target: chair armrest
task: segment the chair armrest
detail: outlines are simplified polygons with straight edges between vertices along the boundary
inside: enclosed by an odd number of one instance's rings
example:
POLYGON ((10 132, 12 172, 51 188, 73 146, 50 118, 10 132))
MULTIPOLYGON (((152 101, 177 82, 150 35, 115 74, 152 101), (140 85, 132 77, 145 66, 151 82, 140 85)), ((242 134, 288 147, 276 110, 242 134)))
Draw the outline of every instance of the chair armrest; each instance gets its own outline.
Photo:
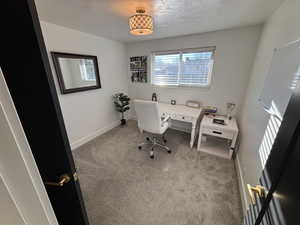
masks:
POLYGON ((163 124, 167 122, 169 122, 167 121, 171 118, 170 117, 169 115, 164 116, 166 117, 161 117, 161 124, 163 124))

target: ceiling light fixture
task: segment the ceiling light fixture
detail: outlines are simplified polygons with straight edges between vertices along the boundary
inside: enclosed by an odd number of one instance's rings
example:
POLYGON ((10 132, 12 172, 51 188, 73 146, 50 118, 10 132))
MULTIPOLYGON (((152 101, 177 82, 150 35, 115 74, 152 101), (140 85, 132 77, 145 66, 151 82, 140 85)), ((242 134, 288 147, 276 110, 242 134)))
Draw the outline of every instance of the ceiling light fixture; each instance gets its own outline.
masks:
POLYGON ((136 10, 136 14, 130 17, 129 20, 130 33, 134 35, 148 35, 152 33, 153 33, 153 20, 151 16, 146 14, 145 15, 145 10, 142 8, 140 8, 136 10))

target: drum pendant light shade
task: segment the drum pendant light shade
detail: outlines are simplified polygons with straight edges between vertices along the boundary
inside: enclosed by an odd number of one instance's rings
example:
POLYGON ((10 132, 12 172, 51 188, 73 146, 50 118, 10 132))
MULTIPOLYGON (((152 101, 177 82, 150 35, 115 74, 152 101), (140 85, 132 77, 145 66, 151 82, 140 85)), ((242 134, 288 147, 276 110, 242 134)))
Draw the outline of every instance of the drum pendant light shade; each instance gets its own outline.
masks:
POLYGON ((153 33, 153 20, 151 16, 146 14, 145 15, 145 10, 141 9, 136 10, 137 14, 134 15, 129 18, 129 21, 130 33, 134 35, 147 35, 153 33))

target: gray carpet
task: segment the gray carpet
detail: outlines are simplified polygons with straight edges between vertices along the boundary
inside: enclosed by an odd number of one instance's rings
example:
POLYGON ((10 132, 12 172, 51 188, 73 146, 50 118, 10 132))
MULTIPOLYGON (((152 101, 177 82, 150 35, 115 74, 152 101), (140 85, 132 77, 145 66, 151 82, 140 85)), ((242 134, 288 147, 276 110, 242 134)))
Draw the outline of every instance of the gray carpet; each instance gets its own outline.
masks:
POLYGON ((125 127, 117 127, 74 151, 75 162, 78 167, 79 178, 89 218, 90 225, 241 225, 241 208, 236 175, 233 162, 228 160, 209 155, 205 153, 198 153, 194 147, 192 151, 189 147, 189 135, 178 131, 167 130, 168 145, 173 151, 172 155, 162 151, 156 151, 154 160, 149 158, 148 152, 138 150, 137 145, 143 141, 143 135, 138 132, 136 121, 129 121, 125 127))

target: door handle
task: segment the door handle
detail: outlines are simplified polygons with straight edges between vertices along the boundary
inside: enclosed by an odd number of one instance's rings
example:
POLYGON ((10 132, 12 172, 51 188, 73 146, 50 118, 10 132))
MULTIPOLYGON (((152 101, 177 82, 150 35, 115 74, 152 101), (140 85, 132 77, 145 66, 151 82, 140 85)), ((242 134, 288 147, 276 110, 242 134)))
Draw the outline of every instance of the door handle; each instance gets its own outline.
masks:
POLYGON ((249 184, 247 184, 248 193, 250 197, 252 204, 256 204, 256 200, 255 195, 257 195, 262 198, 265 197, 266 191, 264 187, 260 185, 253 186, 249 184))
POLYGON ((48 181, 44 183, 47 185, 53 186, 57 186, 61 187, 65 184, 69 182, 71 179, 71 178, 68 174, 65 174, 61 175, 58 182, 48 182, 48 181))

